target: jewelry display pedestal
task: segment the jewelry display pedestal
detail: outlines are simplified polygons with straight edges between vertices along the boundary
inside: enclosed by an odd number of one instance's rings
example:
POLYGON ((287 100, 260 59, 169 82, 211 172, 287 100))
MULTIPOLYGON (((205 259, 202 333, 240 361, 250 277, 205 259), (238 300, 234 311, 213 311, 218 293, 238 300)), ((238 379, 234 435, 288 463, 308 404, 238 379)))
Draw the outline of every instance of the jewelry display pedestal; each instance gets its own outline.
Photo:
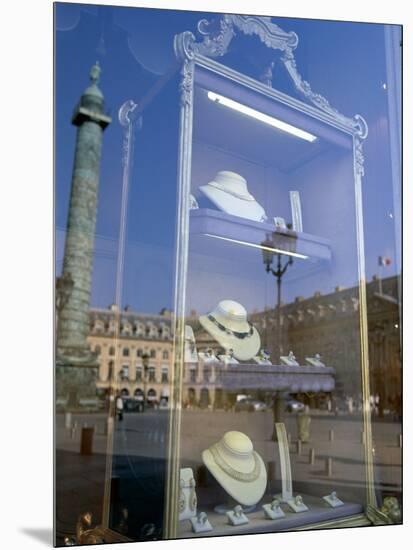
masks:
POLYGON ((281 507, 281 503, 276 500, 269 504, 264 504, 262 508, 263 508, 265 515, 268 519, 273 520, 283 518, 285 517, 285 514, 281 507))
MULTIPOLYGON (((256 511, 248 514, 249 524, 235 526, 227 524, 228 520, 227 515, 218 514, 212 509, 206 510, 209 520, 213 526, 213 532, 209 533, 205 533, 205 536, 216 536, 236 534, 256 533, 260 533, 298 529, 302 527, 318 524, 322 522, 338 520, 355 516, 362 513, 363 509, 362 505, 354 503, 345 503, 341 506, 334 508, 330 506, 320 497, 314 497, 306 494, 302 494, 303 500, 309 509, 304 513, 296 513, 290 510, 287 504, 281 504, 280 507, 286 516, 270 522, 260 505, 256 511)), ((189 538, 194 536, 191 526, 189 522, 182 522, 179 527, 178 537, 182 538, 189 538)), ((262 502, 271 502, 271 494, 263 497, 262 502)))
POLYGON ((291 465, 290 461, 289 446, 285 423, 276 423, 275 425, 277 434, 278 446, 281 470, 282 493, 280 497, 276 497, 282 502, 289 502, 292 498, 293 494, 292 483, 291 465))
POLYGON ((290 499, 287 503, 289 507, 293 512, 298 513, 307 512, 308 508, 301 497, 300 496, 296 496, 295 498, 290 499))
POLYGON ((193 532, 197 534, 213 531, 213 527, 211 525, 205 512, 201 512, 198 516, 191 518, 190 519, 190 523, 192 527, 193 532))
POLYGON ((220 375, 223 389, 228 391, 247 390, 259 390, 263 388, 276 391, 307 392, 332 391, 335 386, 334 376, 335 372, 333 368, 329 367, 322 367, 306 366, 292 367, 284 365, 263 365, 251 364, 225 365, 221 363, 221 367, 217 366, 220 370, 220 375))
POLYGON ((239 504, 234 509, 227 512, 226 515, 228 519, 229 524, 236 526, 247 524, 249 523, 249 521, 242 508, 239 504))
MULTIPOLYGON (((223 515, 230 511, 238 504, 234 500, 232 505, 225 504, 221 504, 214 507, 214 512, 219 513, 217 514, 223 515)), ((246 514, 256 511, 257 507, 256 505, 251 505, 253 506, 243 506, 243 512, 246 514)))
POLYGON ((328 495, 323 497, 323 500, 328 503, 327 504, 333 508, 339 507, 344 505, 344 502, 340 500, 335 492, 332 492, 332 493, 328 495))

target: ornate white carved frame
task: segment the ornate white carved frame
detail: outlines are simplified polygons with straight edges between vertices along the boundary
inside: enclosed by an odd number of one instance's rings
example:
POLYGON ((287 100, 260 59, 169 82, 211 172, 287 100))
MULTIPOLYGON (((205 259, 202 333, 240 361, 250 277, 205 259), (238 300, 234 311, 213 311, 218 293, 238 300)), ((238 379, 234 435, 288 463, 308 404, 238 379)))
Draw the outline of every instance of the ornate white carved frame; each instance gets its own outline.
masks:
MULTIPOLYGON (((296 65, 294 51, 298 44, 298 37, 294 32, 286 33, 268 17, 231 15, 225 14, 211 21, 203 19, 198 24, 199 42, 191 31, 187 31, 175 36, 174 44, 175 54, 181 65, 180 102, 181 100, 179 163, 178 167, 179 211, 177 234, 176 287, 175 303, 176 321, 175 329, 176 349, 173 399, 170 431, 171 435, 179 433, 180 417, 180 397, 182 390, 182 369, 183 361, 181 337, 184 333, 183 323, 185 308, 186 269, 188 256, 188 231, 190 204, 192 137, 192 124, 195 66, 199 66, 226 77, 230 80, 307 114, 352 136, 358 248, 362 382, 364 399, 363 418, 366 437, 364 451, 366 467, 366 499, 368 504, 376 507, 372 458, 372 442, 369 400, 369 380, 364 245, 362 207, 362 179, 364 172, 363 142, 368 134, 367 123, 361 115, 347 117, 331 106, 327 99, 312 90, 310 84, 301 77, 296 65), (303 97, 301 101, 272 88, 272 65, 264 74, 263 82, 244 75, 214 60, 225 55, 231 41, 237 33, 256 35, 268 48, 282 51, 281 59, 297 91, 303 97)), ((175 479, 179 470, 179 438, 174 437, 170 442, 169 454, 170 480, 167 491, 166 508, 166 536, 176 536, 176 513, 174 509, 175 479)))
MULTIPOLYGON (((176 242, 174 343, 175 349, 174 372, 171 378, 171 408, 169 432, 168 463, 164 537, 176 539, 178 522, 178 502, 180 458, 180 434, 185 328, 185 295, 187 273, 192 151, 192 132, 195 66, 202 67, 274 100, 280 102, 348 134, 352 137, 358 248, 362 382, 364 400, 363 415, 365 439, 365 449, 367 504, 376 508, 372 456, 372 442, 369 397, 369 381, 364 246, 362 207, 362 179, 364 172, 363 142, 368 134, 367 123, 359 113, 352 117, 347 117, 331 106, 327 99, 313 91, 309 83, 303 79, 297 68, 294 52, 298 44, 298 36, 293 32, 288 33, 272 22, 270 17, 222 14, 210 21, 202 19, 198 24, 199 41, 190 30, 176 35, 174 41, 174 49, 177 60, 181 66, 180 95, 180 123, 177 183, 178 194, 176 242), (214 60, 225 55, 232 40, 238 33, 257 36, 266 47, 283 52, 280 58, 302 101, 294 98, 272 87, 273 79, 272 71, 273 63, 264 71, 260 81, 240 73, 214 60)), ((120 121, 124 128, 124 173, 129 173, 132 156, 133 134, 132 128, 136 121, 140 122, 141 105, 128 100, 121 108, 119 114, 120 121)))

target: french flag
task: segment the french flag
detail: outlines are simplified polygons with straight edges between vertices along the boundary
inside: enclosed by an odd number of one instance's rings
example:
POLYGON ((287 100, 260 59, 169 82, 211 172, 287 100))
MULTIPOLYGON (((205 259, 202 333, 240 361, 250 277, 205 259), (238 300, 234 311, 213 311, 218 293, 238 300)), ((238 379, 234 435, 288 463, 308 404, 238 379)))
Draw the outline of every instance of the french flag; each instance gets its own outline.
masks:
POLYGON ((387 266, 391 265, 392 262, 390 258, 383 256, 379 256, 378 261, 379 266, 387 266))

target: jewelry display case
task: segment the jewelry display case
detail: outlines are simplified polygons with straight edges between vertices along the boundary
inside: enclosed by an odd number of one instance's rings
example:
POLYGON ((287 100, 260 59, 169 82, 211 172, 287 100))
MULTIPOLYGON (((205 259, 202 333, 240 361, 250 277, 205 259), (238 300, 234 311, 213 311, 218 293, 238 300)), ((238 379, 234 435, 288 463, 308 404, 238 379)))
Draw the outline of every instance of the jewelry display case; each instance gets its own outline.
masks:
MULTIPOLYGON (((401 519, 397 499, 390 504, 376 488, 370 382, 362 187, 364 168, 363 146, 369 134, 363 115, 344 116, 302 78, 295 57, 298 35, 284 31, 267 16, 216 15, 215 19, 199 21, 197 38, 190 30, 174 35, 174 62, 141 99, 125 101, 117 114, 123 133, 121 227, 116 275, 116 302, 120 304, 128 296, 137 296, 144 309, 149 294, 157 305, 153 284, 156 279, 159 304, 167 296, 173 306, 168 314, 171 344, 170 363, 162 371, 164 411, 156 402, 154 354, 138 356, 135 398, 142 401, 133 424, 117 426, 115 400, 109 404, 102 525, 112 537, 119 533, 123 540, 172 539, 395 523, 401 519), (250 42, 265 62, 258 75, 242 73, 233 55, 237 41, 250 42), (339 407, 351 400, 351 417, 343 419, 339 407), (280 72, 288 86, 277 86, 280 72)), ((161 335, 165 311, 142 331, 143 339, 161 335)), ((128 313, 120 313, 113 345, 120 347, 128 313)), ((107 379, 120 391, 121 385, 110 372, 107 379)))
MULTIPOLYGON (((171 96, 179 101, 178 143, 174 333, 174 365, 170 401, 163 536, 172 538, 302 529, 323 525, 367 525, 366 508, 376 506, 373 475, 370 412, 367 406, 354 423, 348 444, 331 446, 332 432, 341 432, 333 417, 319 422, 321 433, 303 443, 291 418, 285 419, 286 402, 294 396, 301 404, 334 395, 337 382, 352 373, 346 392, 368 399, 369 386, 361 187, 363 172, 363 142, 367 136, 367 125, 360 114, 352 118, 340 114, 300 77, 293 54, 299 40, 294 33, 286 33, 267 18, 224 15, 213 23, 199 22, 200 42, 188 31, 175 37, 175 50, 180 72, 171 74, 132 111, 131 124, 140 117, 143 126, 136 138, 135 151, 146 141, 145 126, 161 120, 158 105, 171 105, 171 96), (340 285, 355 288, 349 320, 353 337, 347 373, 336 371, 337 357, 348 352, 344 337, 331 343, 330 352, 321 359, 311 341, 303 342, 296 359, 288 334, 295 321, 284 316, 282 304, 314 295, 322 289, 333 290, 340 285), (296 95, 288 95, 276 89, 276 78, 261 82, 218 62, 238 35, 254 35, 280 59, 295 87, 296 95), (182 472, 192 471, 196 504, 191 521, 184 519, 189 495, 182 472), (311 449, 311 442, 317 446, 315 464, 306 464, 304 457, 311 449), (331 480, 331 469, 342 469, 340 482, 331 480), (333 506, 328 495, 336 495, 338 506, 333 506), (248 412, 262 406, 266 414, 248 412), (192 343, 188 349, 188 333, 192 343)), ((137 151, 134 168, 137 185, 157 187, 154 177, 147 181, 151 168, 139 164, 137 151)), ((298 308, 296 315, 313 315, 319 319, 334 314, 321 306, 317 312, 298 308)), ((160 145, 161 157, 169 158, 160 145)), ((164 144, 170 150, 173 139, 164 144)), ((307 410, 299 414, 305 420, 307 410)))

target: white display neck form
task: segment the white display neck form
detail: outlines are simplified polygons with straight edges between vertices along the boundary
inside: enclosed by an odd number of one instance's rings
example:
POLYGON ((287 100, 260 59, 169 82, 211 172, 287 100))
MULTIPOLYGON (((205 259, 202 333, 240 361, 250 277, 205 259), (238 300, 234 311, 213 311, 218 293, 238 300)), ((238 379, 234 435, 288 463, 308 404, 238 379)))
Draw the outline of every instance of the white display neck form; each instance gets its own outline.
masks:
POLYGON ((215 181, 209 182, 208 185, 226 193, 239 199, 252 202, 255 201, 254 197, 248 192, 246 180, 237 174, 230 172, 221 172, 215 179, 215 181))
POLYGON ((216 444, 210 447, 210 451, 217 466, 230 477, 238 481, 252 482, 257 480, 261 473, 261 464, 254 450, 247 454, 238 454, 234 460, 234 453, 227 450, 223 445, 216 444), (251 459, 253 460, 252 464, 253 466, 251 471, 251 459), (250 471, 241 471, 249 468, 250 471))

